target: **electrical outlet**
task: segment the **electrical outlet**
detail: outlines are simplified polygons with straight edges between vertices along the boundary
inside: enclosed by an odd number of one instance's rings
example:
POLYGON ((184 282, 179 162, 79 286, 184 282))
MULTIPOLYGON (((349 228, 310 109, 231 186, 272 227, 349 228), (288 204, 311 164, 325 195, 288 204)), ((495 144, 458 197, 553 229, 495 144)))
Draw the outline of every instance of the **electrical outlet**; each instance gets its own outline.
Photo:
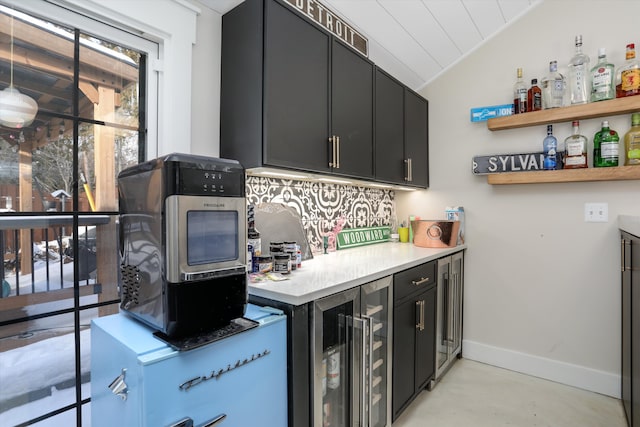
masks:
POLYGON ((608 203, 585 203, 585 209, 584 214, 585 222, 608 222, 608 203))

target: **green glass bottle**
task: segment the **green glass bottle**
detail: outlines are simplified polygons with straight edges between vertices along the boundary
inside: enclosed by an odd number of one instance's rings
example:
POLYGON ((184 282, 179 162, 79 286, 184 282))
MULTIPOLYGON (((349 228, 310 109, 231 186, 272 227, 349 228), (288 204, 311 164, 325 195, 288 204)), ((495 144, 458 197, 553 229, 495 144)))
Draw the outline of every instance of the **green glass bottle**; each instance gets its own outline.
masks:
POLYGON ((619 150, 619 137, 617 131, 609 129, 609 124, 607 120, 602 122, 602 129, 594 134, 593 146, 593 163, 594 167, 605 167, 618 166, 619 150))

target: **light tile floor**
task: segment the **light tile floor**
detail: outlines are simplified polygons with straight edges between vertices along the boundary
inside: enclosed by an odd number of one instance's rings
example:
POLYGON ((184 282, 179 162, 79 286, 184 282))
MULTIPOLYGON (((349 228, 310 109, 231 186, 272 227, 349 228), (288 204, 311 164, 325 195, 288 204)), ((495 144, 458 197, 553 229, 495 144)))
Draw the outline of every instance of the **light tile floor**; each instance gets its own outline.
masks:
POLYGON ((511 371, 464 359, 459 359, 431 392, 427 391, 422 392, 405 412, 393 423, 393 427, 534 427, 627 427, 626 420, 621 400, 511 371))

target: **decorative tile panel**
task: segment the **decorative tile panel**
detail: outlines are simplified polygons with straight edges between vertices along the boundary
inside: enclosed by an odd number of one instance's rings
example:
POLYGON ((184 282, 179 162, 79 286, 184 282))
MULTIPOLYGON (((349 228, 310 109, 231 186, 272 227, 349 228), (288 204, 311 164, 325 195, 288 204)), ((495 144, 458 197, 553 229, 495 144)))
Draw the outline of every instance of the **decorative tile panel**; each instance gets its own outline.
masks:
POLYGON ((346 185, 254 176, 248 176, 247 181, 247 200, 249 204, 272 203, 282 203, 295 209, 299 214, 306 232, 309 245, 313 253, 322 253, 323 237, 328 236, 330 250, 335 250, 335 236, 341 229, 390 225, 396 216, 395 201, 395 194, 393 190, 346 185))

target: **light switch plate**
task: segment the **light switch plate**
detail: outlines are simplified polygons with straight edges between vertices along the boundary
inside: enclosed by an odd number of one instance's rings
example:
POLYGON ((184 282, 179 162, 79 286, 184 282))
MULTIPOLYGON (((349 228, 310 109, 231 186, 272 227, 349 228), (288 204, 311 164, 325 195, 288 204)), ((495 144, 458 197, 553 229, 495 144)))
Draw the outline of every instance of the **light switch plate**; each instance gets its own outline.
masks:
POLYGON ((585 203, 585 209, 584 214, 585 222, 608 222, 608 203, 585 203))

